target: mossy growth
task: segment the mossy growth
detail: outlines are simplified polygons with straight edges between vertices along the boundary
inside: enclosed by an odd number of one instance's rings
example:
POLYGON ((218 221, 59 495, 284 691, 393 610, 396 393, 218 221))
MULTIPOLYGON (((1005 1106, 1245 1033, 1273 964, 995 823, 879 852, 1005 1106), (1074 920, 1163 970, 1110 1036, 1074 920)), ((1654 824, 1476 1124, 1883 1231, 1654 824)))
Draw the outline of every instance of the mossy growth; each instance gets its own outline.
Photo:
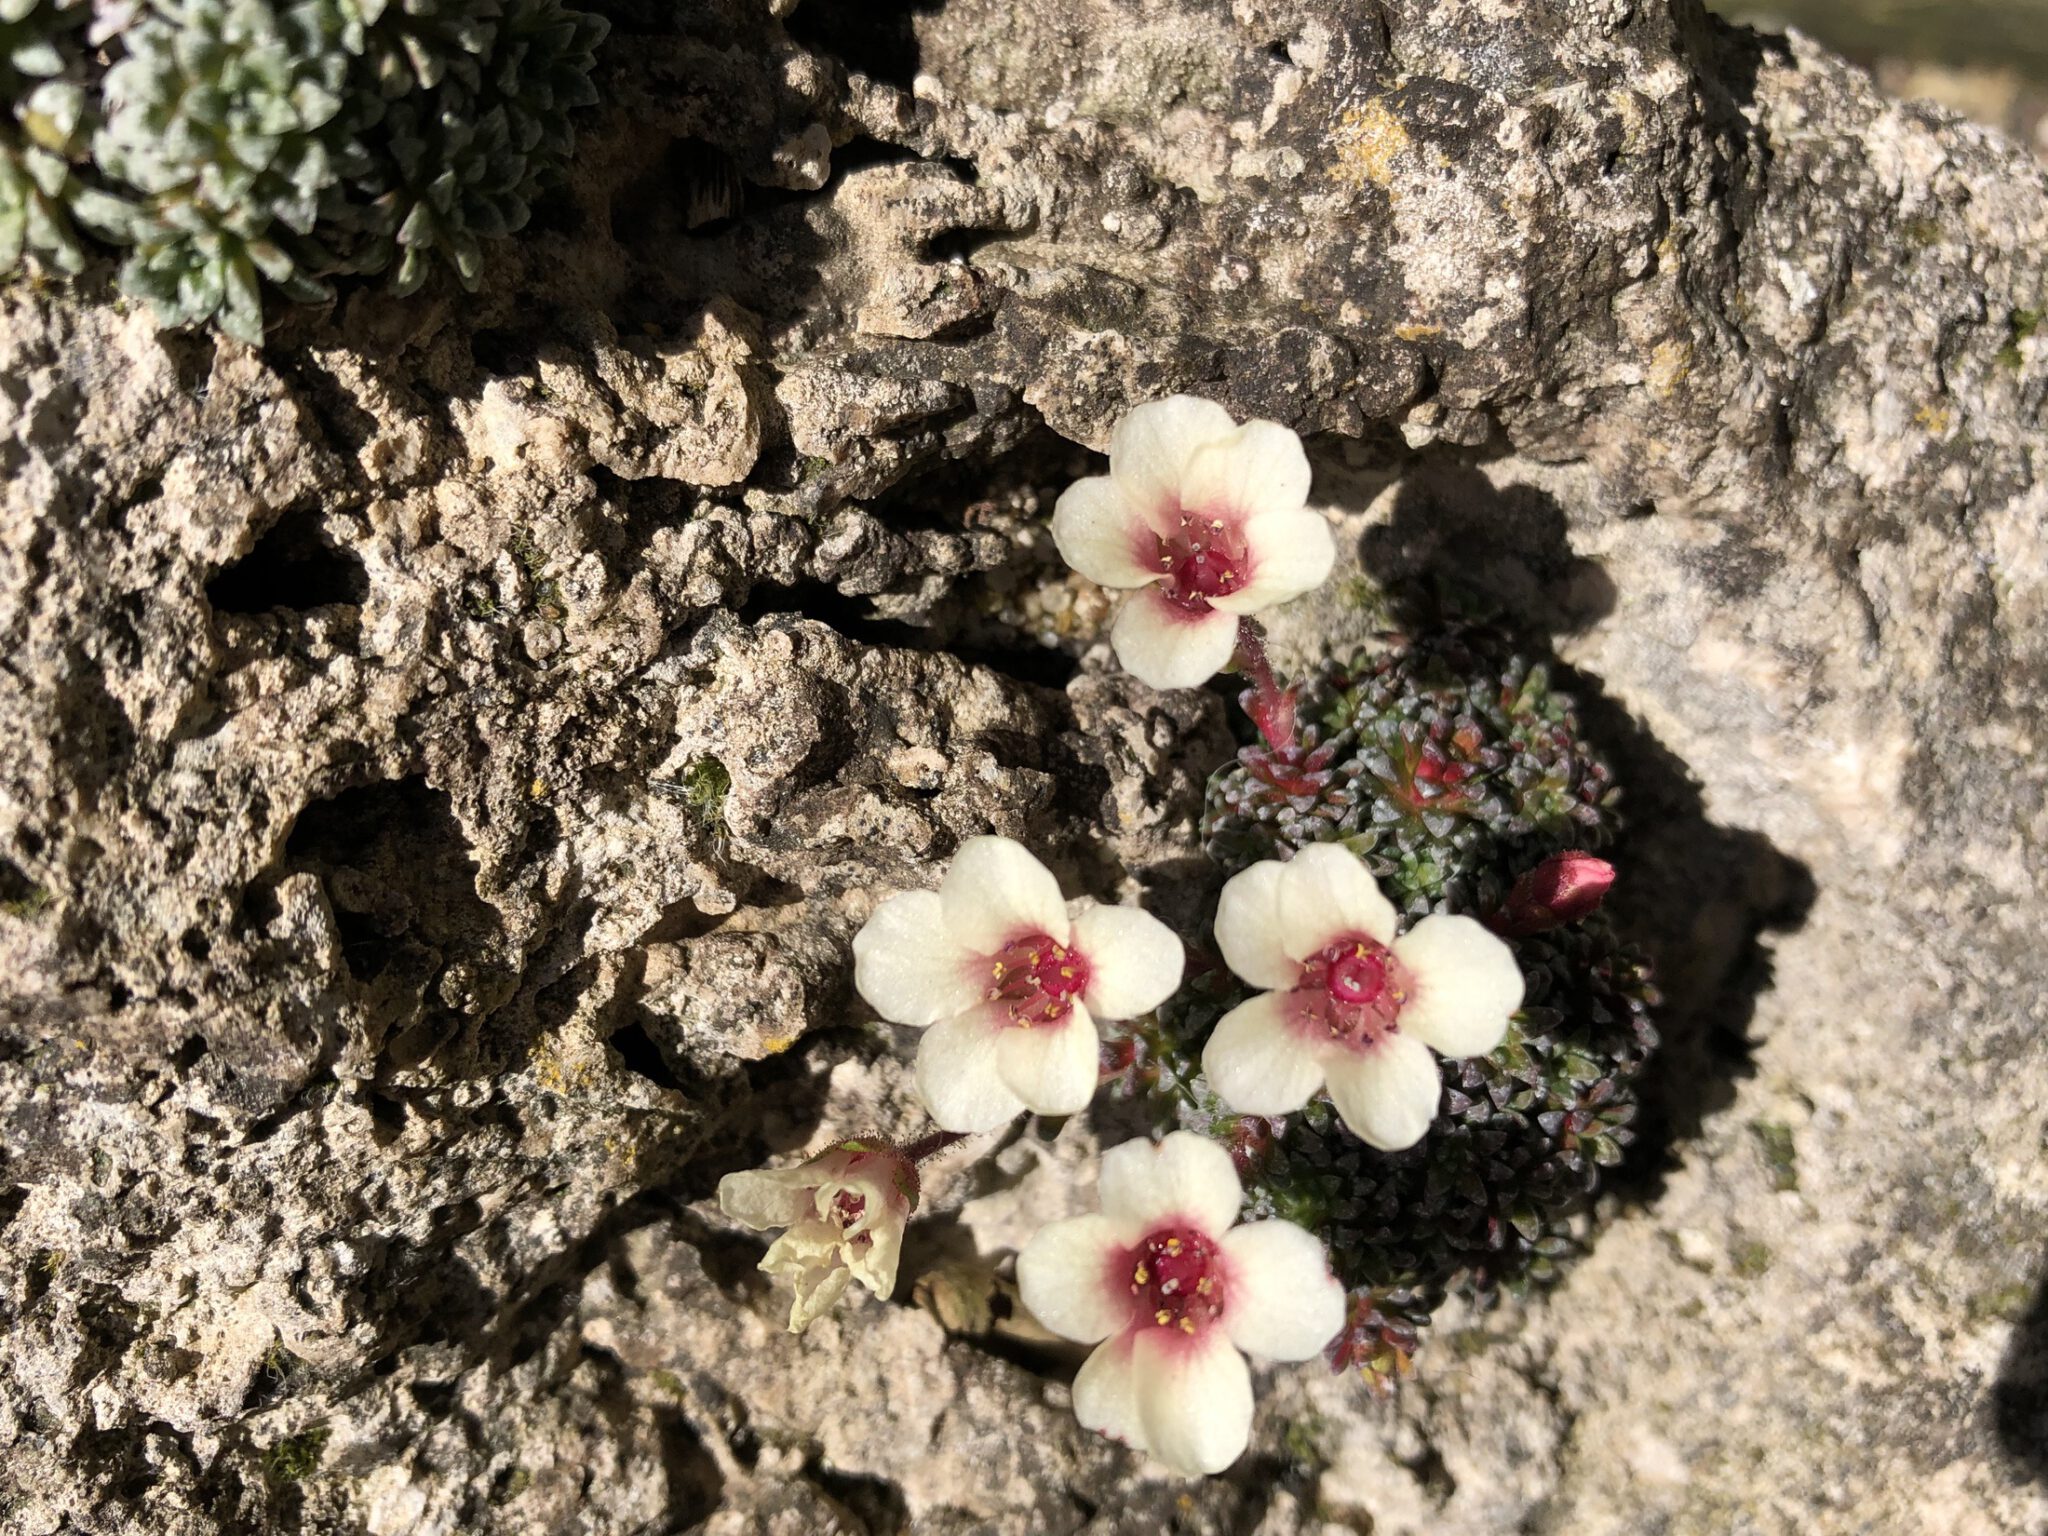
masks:
POLYGON ((298 1434, 279 1441, 267 1448, 263 1454, 263 1466, 266 1475, 273 1484, 288 1484, 300 1482, 318 1469, 332 1432, 326 1425, 316 1425, 298 1434))
POLYGON ((730 772, 718 757, 705 754, 690 759, 677 779, 651 779, 650 786, 656 793, 680 802, 692 812, 704 831, 716 841, 722 842, 726 836, 724 808, 731 786, 730 772))
POLYGON ((538 195, 564 177, 574 142, 571 113, 597 100, 590 74, 607 22, 555 0, 139 0, 93 6, 88 0, 0 0, 0 275, 32 259, 63 273, 83 267, 83 233, 128 250, 120 287, 149 302, 164 325, 208 322, 251 344, 262 338, 265 288, 297 301, 325 298, 335 277, 381 275, 401 295, 418 288, 438 265, 472 288, 483 270, 483 241, 522 228, 538 195))
POLYGON ((2017 308, 2010 312, 2008 319, 2008 339, 1996 355, 1996 360, 2005 367, 2017 371, 2023 366, 2024 358, 2021 344, 2036 335, 2044 316, 2044 310, 2017 308))
MULTIPOLYGON (((1582 1222, 1603 1169, 1619 1162, 1632 1137, 1636 1081, 1657 1040, 1649 1015, 1656 996, 1644 961, 1597 911, 1557 927, 1506 934, 1525 975, 1525 999, 1500 1047, 1486 1058, 1440 1061, 1444 1098, 1430 1134, 1410 1149, 1381 1153, 1353 1137, 1321 1096, 1285 1118, 1235 1116, 1210 1094, 1200 1072, 1200 1050, 1220 1016, 1251 994, 1218 961, 1198 962, 1177 997, 1153 1019, 1132 1027, 1121 1049, 1126 1089, 1152 1099, 1164 1118, 1209 1134, 1231 1148, 1247 1181, 1248 1215, 1284 1217, 1322 1236, 1352 1301, 1331 1359, 1382 1389, 1406 1373, 1429 1315, 1453 1290, 1480 1300, 1552 1281, 1580 1244, 1582 1222)), ((1452 623, 1422 638, 1391 637, 1385 651, 1326 667, 1303 689, 1304 758, 1287 763, 1254 746, 1212 780, 1203 826, 1210 854, 1227 873, 1323 840, 1345 843, 1364 858, 1410 921, 1430 912, 1461 912, 1497 922, 1515 882, 1554 853, 1603 846, 1618 830, 1611 768, 1582 736, 1574 701, 1554 686, 1550 664, 1485 626, 1452 623)))
POLYGON ((1773 1189, 1781 1191, 1797 1190, 1799 1186, 1796 1151, 1790 1127, 1782 1123, 1767 1121, 1753 1121, 1750 1126, 1771 1176, 1773 1189))

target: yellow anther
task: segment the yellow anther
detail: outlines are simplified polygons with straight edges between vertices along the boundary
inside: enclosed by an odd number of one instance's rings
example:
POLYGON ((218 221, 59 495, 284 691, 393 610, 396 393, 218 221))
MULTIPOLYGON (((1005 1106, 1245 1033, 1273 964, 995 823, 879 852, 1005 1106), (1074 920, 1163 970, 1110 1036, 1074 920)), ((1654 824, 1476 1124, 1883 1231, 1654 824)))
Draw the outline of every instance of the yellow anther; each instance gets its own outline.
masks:
POLYGON ((1075 973, 1073 968, 1069 967, 1061 967, 1059 974, 1064 979, 1071 979, 1075 973))
POLYGON ((1182 1249, 1181 1241, 1177 1237, 1168 1239, 1165 1245, 1166 1250, 1169 1255, 1178 1255, 1182 1249))
POLYGON ((1000 980, 1006 973, 1006 967, 1003 961, 998 960, 993 964, 992 973, 996 979, 1000 980))
POLYGON ((1162 1308, 1155 1312, 1155 1322, 1160 1325, 1166 1325, 1172 1321, 1170 1310, 1162 1308))
POLYGON ((1195 1325, 1192 1319, 1187 1317, 1182 1317, 1179 1325, 1183 1332, 1192 1335, 1195 1331, 1195 1325))
POLYGON ((1215 1287, 1212 1277, 1204 1276, 1197 1281, 1196 1288, 1197 1294, 1205 1296, 1211 1293, 1215 1287))

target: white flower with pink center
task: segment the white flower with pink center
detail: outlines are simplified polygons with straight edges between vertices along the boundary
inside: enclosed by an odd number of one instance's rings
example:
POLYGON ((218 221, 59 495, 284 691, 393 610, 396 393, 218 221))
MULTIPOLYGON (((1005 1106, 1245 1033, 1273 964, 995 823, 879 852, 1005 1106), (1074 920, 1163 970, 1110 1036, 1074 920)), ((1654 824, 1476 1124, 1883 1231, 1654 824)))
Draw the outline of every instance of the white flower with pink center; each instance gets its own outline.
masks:
POLYGON ((854 939, 856 989, 885 1020, 926 1029, 915 1065, 918 1089, 934 1121, 945 1130, 970 1133, 992 1130, 1027 1110, 1045 1115, 1073 1114, 1091 1101, 1100 1077, 1098 1020, 1125 1020, 1166 1001, 1179 985, 1184 959, 1182 943, 1163 923, 1137 908, 1065 901, 1055 878, 1020 843, 984 835, 963 842, 936 892, 902 892, 880 903, 854 939))
POLYGON ((1189 1132, 1173 1132, 1160 1143, 1126 1142, 1103 1155, 1099 1185, 1101 1210, 1041 1228, 1018 1256, 1017 1275, 1023 1302, 1043 1325, 1075 1341, 1099 1344, 1075 1378, 1072 1401, 1079 1421, 1189 1476, 1219 1472, 1237 1459, 1248 1445, 1252 1416, 1251 1382, 1244 1353, 1275 1361, 1305 1361, 1323 1348, 1344 1323, 1345 1299, 1318 1240, 1299 1227, 1278 1219, 1237 1226, 1243 1192, 1229 1154, 1217 1143, 1189 1132))
POLYGON ((1523 977, 1508 945, 1471 917, 1432 914, 1398 937, 1396 913, 1361 860, 1340 845, 1318 844, 1301 849, 1290 862, 1258 862, 1225 883, 1215 923, 1216 940, 1230 969, 1253 986, 1269 989, 1223 1016, 1203 1051, 1203 1070, 1217 1096, 1238 1114, 1273 1115, 1293 1112, 1325 1086, 1343 1122, 1360 1139, 1383 1151, 1412 1147, 1427 1131, 1437 1114, 1441 1080, 1432 1050, 1449 1057, 1484 1056, 1499 1045, 1523 996, 1523 977))
POLYGON ((1111 640, 1122 665, 1146 684, 1163 689, 1196 686, 1228 665, 1237 646, 1240 619, 1309 591, 1326 580, 1335 557, 1332 537, 1324 518, 1305 509, 1312 474, 1298 436, 1278 423, 1257 420, 1238 425, 1221 405, 1197 397, 1175 396, 1131 409, 1111 433, 1109 475, 1082 479, 1060 496, 1051 524, 1055 543, 1070 567, 1106 588, 1132 590, 1113 626, 1111 640))
POLYGON ((726 1213, 754 1230, 787 1229, 769 1248, 758 1268, 790 1277, 795 1291, 789 1326, 797 1334, 836 1304, 853 1279, 877 1296, 887 1298, 894 1289, 904 1227, 918 1200, 919 1180, 914 1163, 896 1147, 848 1139, 795 1168, 753 1170, 729 1174, 719 1181, 718 1200, 726 1213))

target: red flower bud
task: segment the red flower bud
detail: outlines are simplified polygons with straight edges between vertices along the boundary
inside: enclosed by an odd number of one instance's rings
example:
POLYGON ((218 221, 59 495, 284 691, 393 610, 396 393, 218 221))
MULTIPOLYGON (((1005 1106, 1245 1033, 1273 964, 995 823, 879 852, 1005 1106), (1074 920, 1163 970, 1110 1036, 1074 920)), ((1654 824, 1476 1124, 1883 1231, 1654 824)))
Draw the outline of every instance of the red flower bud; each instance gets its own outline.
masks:
POLYGON ((1503 909, 1493 918, 1492 927, 1505 934, 1528 934, 1549 930, 1580 920, 1598 909, 1615 880, 1614 866, 1589 853, 1575 849, 1551 856, 1516 882, 1503 909))

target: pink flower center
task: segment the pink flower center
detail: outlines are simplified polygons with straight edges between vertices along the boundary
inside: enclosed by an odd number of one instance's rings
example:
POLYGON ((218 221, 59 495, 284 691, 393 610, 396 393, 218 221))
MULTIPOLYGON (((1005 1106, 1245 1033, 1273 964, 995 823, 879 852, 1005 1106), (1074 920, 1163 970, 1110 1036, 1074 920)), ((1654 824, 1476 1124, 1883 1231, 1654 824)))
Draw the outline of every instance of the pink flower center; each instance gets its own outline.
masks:
POLYGON ((1072 1011, 1073 999, 1086 989, 1091 970, 1083 955, 1041 933, 1015 938, 993 957, 988 1001, 1006 1004, 1012 1024, 1025 1028, 1062 1023, 1072 1011))
POLYGON ((1157 1229, 1132 1250, 1129 1290, 1133 1300, 1135 1326, 1169 1328, 1194 1336, 1218 1318, 1224 1309, 1225 1291, 1218 1247, 1209 1237, 1195 1228, 1176 1226, 1157 1229))
MULTIPOLYGON (((856 1225, 866 1213, 866 1197, 856 1192, 842 1190, 835 1196, 832 1206, 832 1215, 844 1231, 856 1225)), ((853 1235, 851 1242, 858 1248, 863 1248, 874 1242, 870 1232, 863 1231, 853 1235)))
POLYGON ((1299 1020, 1333 1039, 1364 1048, 1374 1047, 1398 1032, 1398 1014, 1413 993, 1413 979, 1385 945, 1361 934, 1340 938, 1303 962, 1300 979, 1291 993, 1299 1020))
POLYGON ((1178 513, 1176 530, 1168 536, 1156 536, 1156 564, 1164 574, 1159 590, 1169 600, 1192 613, 1208 612, 1211 598, 1236 592, 1249 578, 1249 554, 1241 529, 1221 519, 1184 512, 1178 513))

